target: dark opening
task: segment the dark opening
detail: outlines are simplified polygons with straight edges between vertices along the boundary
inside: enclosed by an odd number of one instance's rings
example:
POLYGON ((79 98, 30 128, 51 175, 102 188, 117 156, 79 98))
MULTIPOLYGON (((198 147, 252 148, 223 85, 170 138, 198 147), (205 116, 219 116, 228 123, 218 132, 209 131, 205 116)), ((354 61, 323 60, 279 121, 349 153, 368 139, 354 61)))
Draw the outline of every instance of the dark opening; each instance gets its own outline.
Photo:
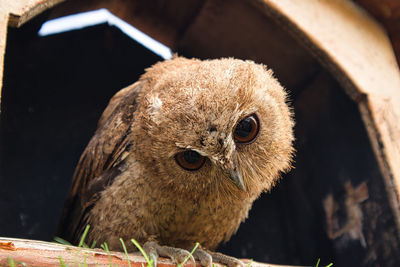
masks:
POLYGON ((52 240, 74 169, 81 154, 94 132, 99 118, 113 94, 136 81, 146 68, 163 59, 127 36, 117 28, 104 24, 73 31, 42 37, 36 34, 46 18, 46 14, 42 14, 19 29, 9 28, 8 32, 5 62, 4 84, 1 97, 0 146, 0 209, 4 215, 0 217, 0 236, 17 237, 46 240, 52 240))

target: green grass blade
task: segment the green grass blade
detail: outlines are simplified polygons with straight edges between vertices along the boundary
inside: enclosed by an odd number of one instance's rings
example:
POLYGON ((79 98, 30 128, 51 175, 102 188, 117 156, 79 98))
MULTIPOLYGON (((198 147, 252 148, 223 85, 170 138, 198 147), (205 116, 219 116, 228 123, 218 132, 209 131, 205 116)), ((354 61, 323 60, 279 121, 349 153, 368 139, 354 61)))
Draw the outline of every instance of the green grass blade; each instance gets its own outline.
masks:
POLYGON ((92 242, 92 246, 91 244, 90 249, 93 249, 95 246, 97 242, 95 240, 92 242))
POLYGON ((198 247, 199 245, 199 243, 197 242, 194 247, 190 253, 181 264, 177 264, 177 267, 183 267, 185 264, 190 258, 190 256, 193 256, 193 254, 198 247))
POLYGON ((123 247, 124 251, 125 254, 128 262, 128 266, 131 267, 131 265, 127 251, 126 247, 122 238, 120 238, 120 241, 123 247))
POLYGON ((60 263, 61 267, 68 267, 65 263, 62 257, 63 256, 59 256, 60 263))
POLYGON ((59 243, 65 245, 73 246, 71 243, 66 240, 59 237, 55 236, 53 240, 57 243, 59 243))
POLYGON ((112 263, 110 251, 106 242, 104 242, 101 246, 107 253, 107 254, 109 261, 109 266, 112 267, 112 263))
MULTIPOLYGON (((320 262, 320 258, 318 258, 317 262, 315 266, 315 267, 319 267, 320 262)), ((333 263, 331 263, 327 265, 324 267, 329 267, 333 266, 333 263)))
POLYGON ((138 249, 142 254, 144 257, 149 266, 152 266, 153 259, 150 260, 148 256, 140 245, 135 239, 131 239, 131 241, 138 249))
POLYGON ((78 247, 83 247, 84 245, 87 249, 87 245, 84 242, 85 240, 90 227, 90 225, 87 225, 84 231, 84 232, 81 237, 78 247))
POLYGON ((15 261, 11 258, 9 257, 7 257, 7 260, 10 267, 16 267, 15 261))

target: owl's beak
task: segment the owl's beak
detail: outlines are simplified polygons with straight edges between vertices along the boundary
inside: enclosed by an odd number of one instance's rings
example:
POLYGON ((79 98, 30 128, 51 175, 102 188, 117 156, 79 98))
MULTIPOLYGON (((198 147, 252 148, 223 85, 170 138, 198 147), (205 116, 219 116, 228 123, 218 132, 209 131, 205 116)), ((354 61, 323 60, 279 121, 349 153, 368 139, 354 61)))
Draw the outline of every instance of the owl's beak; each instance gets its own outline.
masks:
POLYGON ((240 172, 234 169, 230 169, 229 172, 230 178, 237 187, 242 190, 245 191, 245 187, 243 182, 243 178, 240 172))
POLYGON ((226 164, 225 163, 223 167, 225 171, 234 184, 241 190, 245 191, 245 188, 242 175, 237 169, 236 164, 232 163, 234 162, 230 162, 226 164))

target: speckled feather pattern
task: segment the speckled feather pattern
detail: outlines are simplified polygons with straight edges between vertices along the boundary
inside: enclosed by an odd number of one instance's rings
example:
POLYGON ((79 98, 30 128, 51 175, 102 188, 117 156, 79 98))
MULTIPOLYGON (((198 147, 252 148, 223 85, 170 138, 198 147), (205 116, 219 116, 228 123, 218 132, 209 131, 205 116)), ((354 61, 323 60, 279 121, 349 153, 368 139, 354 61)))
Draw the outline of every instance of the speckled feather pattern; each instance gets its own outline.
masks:
POLYGON ((270 190, 279 178, 281 173, 290 169, 293 150, 293 122, 291 110, 288 105, 285 91, 270 71, 264 66, 253 62, 234 59, 200 60, 177 57, 171 60, 158 63, 147 70, 137 83, 122 90, 114 96, 101 118, 96 133, 85 150, 77 167, 60 226, 61 235, 75 242, 86 223, 91 225, 88 241, 96 240, 98 244, 106 241, 112 249, 121 249, 119 238, 127 239, 134 238, 143 243, 149 240, 154 240, 161 244, 189 249, 198 241, 203 247, 213 250, 220 242, 227 241, 237 230, 241 222, 245 220, 254 200, 264 191, 270 190), (237 123, 250 114, 257 114, 260 121, 260 131, 256 140, 249 144, 235 144, 232 134, 237 123), (208 158, 203 167, 196 171, 186 171, 176 164, 174 157, 177 153, 191 149, 208 158), (244 180, 245 190, 241 190, 233 184, 222 168, 228 162, 235 162, 244 180))

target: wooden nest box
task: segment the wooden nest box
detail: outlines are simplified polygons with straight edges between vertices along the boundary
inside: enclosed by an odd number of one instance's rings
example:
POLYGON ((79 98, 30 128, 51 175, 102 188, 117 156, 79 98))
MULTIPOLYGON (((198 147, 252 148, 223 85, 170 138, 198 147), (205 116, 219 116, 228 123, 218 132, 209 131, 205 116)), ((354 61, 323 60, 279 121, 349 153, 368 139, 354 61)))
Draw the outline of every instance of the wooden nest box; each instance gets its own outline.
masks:
POLYGON ((1 91, 0 142, 0 236, 48 240, 52 239, 74 168, 80 155, 94 131, 98 119, 112 94, 137 80, 145 68, 162 59, 125 35, 118 28, 104 24, 47 36, 38 36, 37 32, 45 21, 71 14, 104 8, 166 45, 174 52, 186 57, 207 58, 232 57, 251 60, 268 65, 288 91, 294 107, 296 123, 296 151, 295 168, 285 176, 276 188, 256 201, 248 219, 231 240, 219 250, 235 256, 282 264, 312 265, 321 257, 322 262, 333 262, 335 266, 399 266, 400 260, 400 74, 394 50, 400 47, 400 5, 395 1, 351 0, 209 0, 133 1, 81 0, 16 0, 0 3, 0 62, 4 62, 1 91), (362 6, 373 12, 374 19, 362 6))

